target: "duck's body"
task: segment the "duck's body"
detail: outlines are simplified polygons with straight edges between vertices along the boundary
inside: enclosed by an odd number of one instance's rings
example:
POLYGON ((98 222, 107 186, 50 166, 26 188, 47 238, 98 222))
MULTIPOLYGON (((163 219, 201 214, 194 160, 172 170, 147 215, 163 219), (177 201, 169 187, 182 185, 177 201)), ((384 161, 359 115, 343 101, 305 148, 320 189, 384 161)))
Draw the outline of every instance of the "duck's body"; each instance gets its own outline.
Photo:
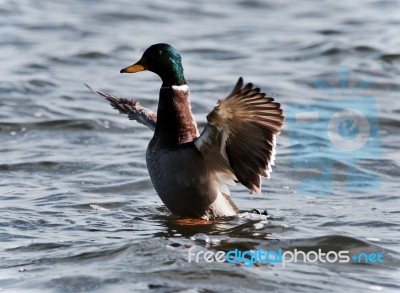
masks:
POLYGON ((199 136, 197 125, 192 114, 189 102, 189 89, 187 85, 163 87, 160 90, 160 98, 157 114, 157 121, 154 135, 147 149, 146 160, 150 176, 154 186, 161 199, 171 212, 183 216, 209 218, 221 216, 232 216, 237 214, 238 210, 229 197, 223 194, 220 185, 225 183, 216 181, 216 175, 206 163, 201 153, 195 146, 194 142, 199 136), (216 200, 218 204, 212 205, 216 200))
POLYGON ((191 111, 189 100, 190 92, 183 75, 183 70, 178 52, 168 44, 156 44, 147 49, 140 61, 120 71, 123 72, 138 72, 146 69, 156 73, 164 80, 161 88, 157 114, 139 106, 137 102, 120 98, 94 90, 94 92, 107 98, 114 108, 154 130, 154 135, 147 148, 146 161, 150 176, 156 191, 169 210, 177 215, 198 218, 211 218, 236 215, 239 210, 230 198, 226 184, 237 180, 253 191, 260 191, 260 175, 268 177, 274 157, 275 138, 283 124, 283 116, 279 104, 275 103, 249 84, 244 87, 241 77, 230 95, 224 100, 219 102, 213 111, 207 116, 208 122, 201 136, 191 111))

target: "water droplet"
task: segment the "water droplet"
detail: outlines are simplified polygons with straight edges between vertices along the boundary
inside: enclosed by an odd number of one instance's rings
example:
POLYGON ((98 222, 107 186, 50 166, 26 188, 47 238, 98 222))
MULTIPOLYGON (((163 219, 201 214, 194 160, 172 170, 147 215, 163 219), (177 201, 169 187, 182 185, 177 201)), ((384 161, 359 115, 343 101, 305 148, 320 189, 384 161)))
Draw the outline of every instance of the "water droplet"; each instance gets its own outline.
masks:
POLYGON ((264 226, 264 224, 262 223, 255 223, 254 226, 255 229, 262 229, 264 226))
POLYGON ((379 242, 382 240, 380 238, 368 237, 365 239, 372 242, 379 242))
POLYGON ((221 239, 213 238, 210 239, 212 244, 219 244, 221 241, 221 239))
POLYGON ((210 237, 208 235, 201 233, 199 233, 195 235, 190 238, 192 240, 204 242, 206 243, 210 243, 210 237))
POLYGON ((102 207, 97 205, 91 204, 90 207, 95 210, 102 211, 109 211, 109 209, 105 208, 102 207))
POLYGON ((381 286, 374 285, 370 285, 368 288, 373 291, 383 291, 383 287, 381 286))

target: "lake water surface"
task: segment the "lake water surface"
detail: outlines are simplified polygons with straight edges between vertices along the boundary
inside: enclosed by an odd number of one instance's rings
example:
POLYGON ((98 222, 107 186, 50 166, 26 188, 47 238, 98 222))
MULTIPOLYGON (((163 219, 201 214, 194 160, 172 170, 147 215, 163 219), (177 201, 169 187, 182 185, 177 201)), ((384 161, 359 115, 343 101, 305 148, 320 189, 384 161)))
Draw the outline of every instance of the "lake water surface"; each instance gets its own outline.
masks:
POLYGON ((31 1, 0 0, 0 292, 392 292, 400 292, 400 118, 400 3, 394 0, 320 1, 194 1, 31 1), (285 127, 278 139, 278 151, 271 179, 263 181, 262 195, 251 194, 241 185, 232 188, 232 197, 241 210, 268 209, 269 218, 246 215, 240 218, 220 220, 210 225, 190 226, 180 225, 164 206, 153 189, 145 163, 145 153, 152 131, 120 115, 103 100, 84 88, 84 82, 120 96, 138 99, 144 106, 156 110, 160 80, 152 73, 119 75, 120 69, 137 61, 148 46, 160 42, 170 43, 181 52, 186 78, 191 89, 193 110, 201 128, 218 99, 225 97, 240 76, 258 86, 281 103, 287 118, 285 127), (349 251, 349 256, 380 254, 382 261, 312 262, 255 264, 188 262, 188 249, 195 251, 266 250, 282 251, 349 251), (356 117, 368 117, 368 128, 356 127, 352 119, 333 120, 334 114, 349 108, 356 117), (328 129, 340 135, 332 138, 328 129), (340 145, 349 145, 351 149, 341 149, 340 145))

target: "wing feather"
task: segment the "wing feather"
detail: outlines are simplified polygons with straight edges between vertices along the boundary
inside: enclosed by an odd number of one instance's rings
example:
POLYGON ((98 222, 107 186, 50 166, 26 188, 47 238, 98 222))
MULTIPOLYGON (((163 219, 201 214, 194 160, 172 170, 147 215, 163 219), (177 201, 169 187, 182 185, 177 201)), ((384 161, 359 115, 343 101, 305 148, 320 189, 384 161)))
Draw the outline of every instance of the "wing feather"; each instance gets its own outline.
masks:
POLYGON ((114 109, 118 110, 122 114, 126 114, 130 120, 135 120, 144 125, 148 126, 150 129, 155 130, 156 123, 157 119, 157 113, 150 110, 139 105, 139 102, 129 99, 117 97, 117 96, 100 91, 92 87, 87 84, 85 84, 88 89, 95 94, 100 96, 106 99, 114 109))
POLYGON ((208 122, 204 130, 200 136, 195 142, 195 146, 200 150, 205 158, 211 161, 218 161, 220 166, 225 166, 226 172, 232 172, 235 177, 245 186, 253 191, 260 192, 261 184, 261 180, 260 176, 269 177, 275 157, 276 137, 279 134, 284 122, 283 112, 279 103, 274 102, 273 98, 267 97, 250 83, 243 86, 243 79, 240 77, 231 93, 223 100, 219 101, 214 109, 207 117, 208 122))

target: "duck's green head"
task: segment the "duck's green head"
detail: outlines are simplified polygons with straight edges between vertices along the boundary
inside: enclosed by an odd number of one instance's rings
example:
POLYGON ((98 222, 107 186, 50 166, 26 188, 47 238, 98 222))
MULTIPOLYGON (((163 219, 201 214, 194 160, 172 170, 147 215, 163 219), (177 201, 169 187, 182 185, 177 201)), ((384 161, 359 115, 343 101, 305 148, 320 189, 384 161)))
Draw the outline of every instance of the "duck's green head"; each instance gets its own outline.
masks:
POLYGON ((161 43, 150 46, 144 53, 142 57, 139 61, 132 65, 125 68, 120 71, 122 73, 133 73, 142 71, 147 70, 151 71, 159 75, 163 82, 163 86, 182 85, 186 83, 183 73, 183 68, 181 62, 181 57, 177 50, 168 44, 161 43))

